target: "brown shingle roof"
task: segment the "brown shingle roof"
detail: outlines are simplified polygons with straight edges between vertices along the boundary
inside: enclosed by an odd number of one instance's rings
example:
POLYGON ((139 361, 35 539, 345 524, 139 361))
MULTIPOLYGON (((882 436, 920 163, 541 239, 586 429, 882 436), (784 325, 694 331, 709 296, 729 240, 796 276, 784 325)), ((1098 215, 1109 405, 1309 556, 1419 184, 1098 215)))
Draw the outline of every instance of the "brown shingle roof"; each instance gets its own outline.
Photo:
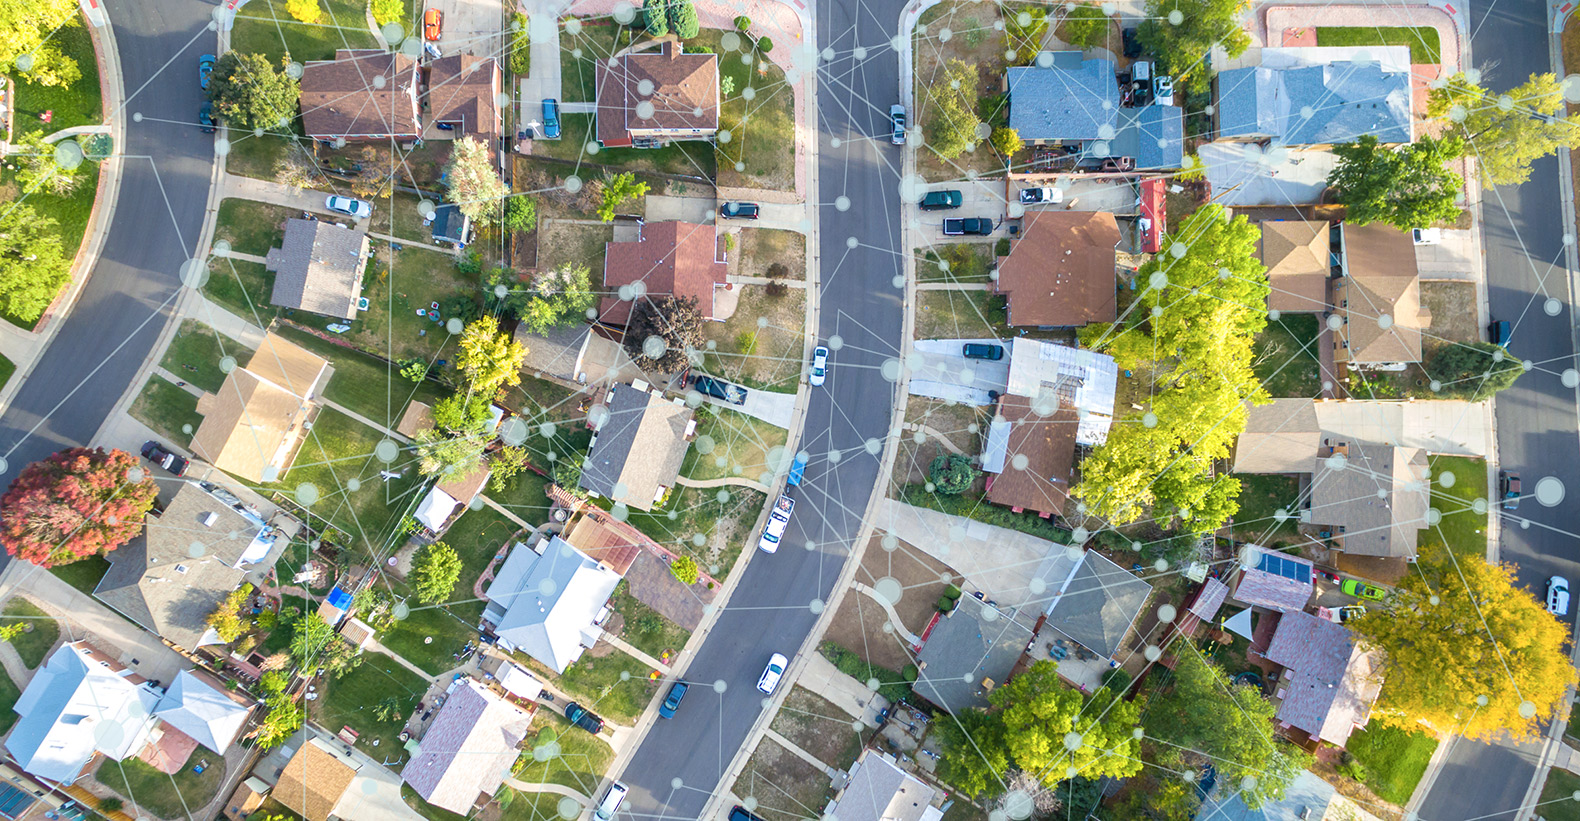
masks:
POLYGON ((1344 225, 1342 230, 1347 274, 1342 290, 1346 322, 1343 334, 1348 343, 1347 356, 1351 363, 1420 362, 1422 357, 1421 334, 1431 323, 1431 311, 1421 303, 1417 263, 1413 241, 1406 232, 1381 223, 1363 226, 1344 225), (1387 329, 1378 319, 1388 316, 1387 329))
POLYGON ((684 54, 677 43, 664 42, 658 51, 619 54, 610 66, 608 61, 598 61, 596 74, 597 94, 596 137, 605 145, 629 145, 634 131, 639 135, 706 136, 718 130, 719 84, 718 57, 714 54, 684 54), (652 103, 652 114, 644 118, 647 107, 643 103, 652 103))
POLYGON ((1008 324, 1022 326, 1076 327, 1095 322, 1112 322, 1117 318, 1114 249, 1121 236, 1113 214, 1101 212, 1034 211, 1024 217, 1021 237, 1013 243, 1010 255, 1000 263, 994 291, 1008 296, 1008 324))
POLYGON ((574 521, 562 537, 567 542, 593 559, 606 565, 621 576, 625 576, 632 564, 643 551, 647 543, 640 532, 628 527, 623 528, 609 519, 605 513, 596 508, 588 508, 585 513, 574 521))
POLYGON ((417 93, 417 63, 410 57, 377 49, 340 49, 333 60, 306 62, 301 81, 300 105, 304 130, 308 137, 319 139, 342 137, 349 139, 414 138, 419 136, 417 93))
POLYGON ((463 505, 469 504, 480 492, 490 477, 490 468, 486 460, 479 458, 477 465, 471 471, 452 480, 436 482, 436 487, 463 505))
POLYGON ((1329 224, 1323 221, 1294 221, 1279 220, 1261 222, 1260 258, 1266 268, 1270 286, 1269 305, 1271 309, 1292 313, 1325 311, 1327 307, 1327 281, 1330 272, 1329 257, 1329 224))
POLYGON ((431 406, 425 403, 413 400, 407 407, 401 419, 396 427, 397 432, 409 438, 415 438, 416 434, 421 431, 435 428, 431 406))
POLYGON ((271 300, 272 304, 338 318, 355 319, 369 244, 365 231, 322 220, 288 219, 286 225, 282 247, 268 251, 265 266, 276 274, 271 300))
POLYGON ((302 426, 314 409, 314 399, 328 375, 329 363, 270 332, 246 368, 229 373, 217 394, 204 397, 201 409, 205 416, 192 440, 192 452, 222 470, 250 481, 268 481, 262 476, 266 468, 273 465, 282 476, 288 466, 290 454, 301 434, 302 426))
POLYGON ((332 811, 355 777, 355 769, 322 747, 320 741, 312 740, 305 743, 286 765, 272 793, 273 798, 308 821, 327 821, 332 811))
POLYGON ((428 84, 427 101, 430 107, 430 122, 457 124, 456 135, 466 134, 486 138, 497 138, 501 132, 500 115, 496 102, 502 85, 498 61, 465 54, 458 54, 432 61, 428 67, 428 84))
POLYGON ((603 298, 600 308, 601 320, 612 325, 624 325, 628 320, 635 300, 619 298, 618 288, 641 281, 646 297, 668 295, 696 298, 704 318, 713 319, 714 289, 724 284, 728 267, 719 254, 714 226, 672 221, 645 224, 641 228, 638 242, 607 242, 604 281, 606 289, 617 292, 603 298))
POLYGON ((1078 417, 1072 408, 1061 408, 1051 415, 1038 414, 1034 409, 1032 400, 1024 396, 1006 395, 999 398, 998 412, 1010 426, 1007 451, 1002 472, 991 478, 986 494, 988 501, 1000 505, 1062 515, 1070 489, 1074 483, 1074 464, 1078 417), (1014 464, 1018 455, 1027 458, 1024 467, 1019 469, 1014 464))

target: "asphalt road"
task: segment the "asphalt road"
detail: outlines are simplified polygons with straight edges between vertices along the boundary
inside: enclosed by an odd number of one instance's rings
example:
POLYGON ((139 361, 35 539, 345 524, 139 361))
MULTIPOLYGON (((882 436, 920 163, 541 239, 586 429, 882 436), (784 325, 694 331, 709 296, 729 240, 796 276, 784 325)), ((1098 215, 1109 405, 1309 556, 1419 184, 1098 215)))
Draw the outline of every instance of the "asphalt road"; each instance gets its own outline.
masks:
POLYGON ((22 467, 63 448, 87 444, 135 378, 169 316, 183 263, 195 252, 210 186, 214 137, 200 133, 195 123, 202 100, 196 69, 198 55, 216 51, 217 35, 206 30, 214 5, 192 0, 112 0, 108 5, 124 75, 126 141, 115 149, 126 156, 117 208, 100 258, 69 317, 0 419, 0 454, 6 461, 0 484, 6 487, 22 467), (142 113, 142 122, 133 122, 132 113, 142 113))
MULTIPOLYGON (((1524 185, 1486 190, 1483 197, 1484 236, 1492 317, 1513 323, 1511 352, 1538 367, 1497 398, 1497 432, 1502 468, 1521 473, 1524 497, 1516 514, 1503 514, 1501 557, 1517 564, 1519 583, 1541 596, 1547 577, 1558 574, 1580 579, 1580 517, 1575 514, 1574 500, 1580 497, 1580 442, 1575 390, 1563 387, 1557 374, 1575 365, 1569 296, 1563 257, 1562 235, 1575 229, 1561 224, 1559 167, 1555 157, 1536 162, 1530 179, 1524 185), (1558 481, 1568 496, 1564 503, 1549 507, 1533 497, 1541 481, 1558 481), (1549 298, 1558 300, 1558 314, 1550 317, 1544 308, 1549 298)), ((1534 775, 1539 745, 1485 744, 1460 740, 1448 751, 1444 766, 1418 811, 1422 819, 1514 819, 1534 775)), ((1522 83, 1532 73, 1551 71, 1545 8, 1540 0, 1472 5, 1473 54, 1481 65, 1497 63, 1483 80, 1488 90, 1506 90, 1522 83)))
MULTIPOLYGON (((884 361, 897 359, 902 323, 902 290, 893 283, 900 272, 899 148, 889 144, 888 106, 898 98, 898 63, 889 43, 898 24, 902 0, 860 3, 818 3, 818 44, 837 53, 819 69, 819 183, 815 198, 820 205, 821 339, 833 349, 828 383, 812 393, 801 445, 811 456, 791 525, 777 554, 754 554, 740 584, 684 678, 695 683, 675 720, 661 721, 648 734, 625 771, 624 781, 631 789, 621 813, 632 818, 697 818, 714 791, 729 788, 723 773, 764 708, 765 698, 754 687, 772 652, 793 655, 811 631, 848 556, 877 481, 881 446, 890 428, 896 382, 884 376, 884 361), (856 46, 868 48, 868 59, 853 59, 856 46), (848 212, 834 207, 838 197, 849 197, 848 212)), ((769 781, 744 778, 734 788, 740 797, 755 796, 762 805, 814 817, 823 807, 794 807, 769 781)))

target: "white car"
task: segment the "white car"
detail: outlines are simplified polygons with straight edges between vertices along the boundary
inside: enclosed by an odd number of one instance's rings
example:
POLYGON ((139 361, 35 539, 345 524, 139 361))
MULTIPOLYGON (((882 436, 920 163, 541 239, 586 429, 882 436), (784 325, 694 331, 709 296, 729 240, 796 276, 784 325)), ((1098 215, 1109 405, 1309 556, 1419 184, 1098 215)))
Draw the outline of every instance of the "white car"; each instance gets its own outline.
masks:
POLYGON ((770 696, 776 689, 787 667, 788 661, 784 655, 775 652, 771 657, 769 662, 761 676, 757 685, 758 690, 770 696))
POLYGON ((1172 77, 1160 76, 1153 81, 1153 104, 1158 105, 1172 106, 1174 102, 1174 90, 1172 77))
POLYGON ((787 494, 780 496, 771 512, 759 541, 759 549, 770 554, 775 552, 788 526, 795 504, 795 500, 787 494))
POLYGON ((1568 580, 1561 576, 1553 576, 1548 580, 1546 592, 1546 605, 1549 612, 1554 615, 1561 616, 1566 615, 1569 608, 1569 595, 1568 580))
POLYGON ((372 208, 370 203, 356 199, 338 196, 329 196, 324 207, 328 210, 361 219, 368 218, 371 214, 372 208))
POLYGON ((826 347, 819 346, 814 349, 809 381, 811 386, 820 386, 825 385, 829 352, 826 347))

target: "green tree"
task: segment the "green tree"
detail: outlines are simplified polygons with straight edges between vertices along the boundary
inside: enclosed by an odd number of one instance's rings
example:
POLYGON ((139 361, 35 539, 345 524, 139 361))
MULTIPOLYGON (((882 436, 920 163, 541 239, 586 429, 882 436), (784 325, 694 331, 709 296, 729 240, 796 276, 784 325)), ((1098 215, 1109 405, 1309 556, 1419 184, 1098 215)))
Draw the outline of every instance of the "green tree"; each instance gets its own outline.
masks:
POLYGON ((448 600, 457 584, 462 568, 462 562, 456 550, 443 542, 434 542, 419 550, 413 559, 410 579, 414 595, 420 602, 432 604, 448 600))
POLYGON ((952 159, 976 147, 979 140, 978 130, 982 123, 978 116, 977 72, 974 67, 958 59, 951 59, 946 64, 938 81, 930 85, 927 91, 929 102, 925 109, 929 114, 926 124, 926 142, 938 156, 944 159, 952 159))
POLYGON ((242 619, 241 610, 253 590, 252 584, 245 584, 230 593, 226 597, 207 618, 206 622, 209 627, 215 630, 221 640, 227 643, 234 642, 247 632, 248 623, 242 619))
POLYGON ((669 0, 668 15, 670 28, 678 38, 685 40, 697 37, 700 31, 700 22, 692 0, 669 0))
POLYGON ((695 560, 688 556, 681 556, 670 563, 670 569, 675 578, 685 584, 690 585, 696 583, 700 576, 700 572, 695 560))
POLYGON ((638 367, 648 372, 677 373, 687 365, 689 352, 700 343, 703 319, 695 298, 662 297, 641 299, 632 309, 623 340, 624 349, 638 367))
POLYGON ((376 23, 381 26, 393 22, 400 21, 404 15, 404 3, 400 0, 370 0, 370 10, 376 23))
POLYGON ((1023 149, 1024 143, 1017 130, 1009 127, 999 127, 992 131, 990 141, 995 150, 1008 159, 1023 149))
POLYGON ((591 285, 589 267, 579 262, 568 262, 557 268, 538 272, 525 292, 527 297, 519 318, 530 333, 542 334, 552 327, 582 324, 587 318, 587 312, 595 305, 597 296, 591 285))
POLYGON ((669 27, 667 9, 668 0, 643 0, 643 19, 648 35, 655 38, 662 37, 669 33, 669 27))
POLYGON ((492 455, 489 462, 490 470, 490 488, 496 492, 503 491, 514 477, 529 470, 530 460, 530 451, 521 446, 504 446, 492 455))
POLYGON ((80 25, 76 0, 31 0, 27 2, 0 3, 0 72, 25 77, 28 81, 45 86, 69 86, 81 78, 81 71, 75 60, 60 49, 61 38, 57 36, 58 29, 80 25), (24 55, 29 65, 24 69, 18 62, 24 55))
POLYGON ((1524 371, 1523 363, 1511 356, 1502 347, 1489 343, 1480 341, 1466 344, 1455 343, 1442 345, 1429 355, 1425 368, 1429 376, 1440 384, 1442 397, 1478 401, 1487 399, 1511 386, 1524 371))
POLYGON ((1022 5, 1013 13, 1005 16, 1005 28, 1007 43, 1016 51, 1016 61, 1020 64, 1031 64, 1041 50, 1049 27, 1046 7, 1034 5, 1022 5))
POLYGON ((452 142, 450 159, 445 168, 445 183, 447 190, 447 199, 474 223, 483 226, 493 223, 500 202, 510 194, 509 189, 500 178, 494 166, 488 146, 482 141, 469 135, 452 142))
POLYGON ((85 177, 80 173, 83 164, 63 165, 56 159, 56 144, 46 143, 42 132, 29 132, 18 135, 6 159, 17 164, 17 181, 24 193, 40 193, 63 197, 69 195, 79 188, 85 177))
POLYGON ((968 796, 993 796, 1004 792, 1004 778, 1011 765, 1002 723, 997 716, 978 709, 967 709, 935 722, 934 727, 945 754, 938 760, 937 771, 941 778, 968 796))
POLYGON ((929 467, 929 479, 933 483, 936 493, 944 495, 959 495, 969 489, 979 473, 973 466, 970 458, 964 455, 945 451, 939 453, 932 461, 929 467))
POLYGON ((291 16, 302 23, 313 24, 318 23, 322 16, 322 9, 319 4, 319 0, 286 0, 287 11, 291 16))
POLYGON ((415 383, 420 383, 426 379, 429 369, 428 364, 420 359, 410 359, 401 361, 401 376, 415 383))
POLYGON ((1523 84, 1502 95, 1492 95, 1460 73, 1449 78, 1442 87, 1429 92, 1429 115, 1446 121, 1451 133, 1462 137, 1469 152, 1475 155, 1486 180, 1495 185, 1517 185, 1529 179, 1531 162, 1554 153, 1561 147, 1580 148, 1580 131, 1569 121, 1558 116, 1566 104, 1561 84, 1553 73, 1534 74, 1523 84))
POLYGON ((1464 178, 1449 169, 1449 164, 1463 156, 1464 143, 1454 135, 1440 140, 1427 136, 1410 145, 1394 149, 1380 146, 1373 135, 1365 135, 1353 142, 1335 146, 1333 152, 1339 160, 1328 179, 1338 201, 1346 206, 1346 220, 1357 225, 1383 222, 1405 230, 1455 222, 1459 214, 1464 178))
POLYGON ((26 631, 27 625, 23 622, 19 621, 4 625, 0 625, 0 641, 7 642, 12 642, 19 636, 26 631))
POLYGON ((770 38, 766 37, 762 37, 757 40, 757 49, 761 54, 766 55, 772 51, 774 44, 770 38))
POLYGON ((507 231, 535 231, 537 227, 536 205, 534 198, 526 194, 512 194, 505 200, 503 226, 507 231))
POLYGON ((258 747, 266 750, 277 746, 287 740, 302 727, 305 716, 304 711, 288 696, 282 692, 264 699, 268 710, 263 720, 253 732, 258 747))
POLYGON ((520 78, 528 75, 530 70, 530 18, 525 13, 515 12, 512 17, 511 30, 511 39, 509 59, 509 70, 520 78))
POLYGON ((392 696, 387 696, 374 706, 374 716, 378 721, 386 723, 392 722, 398 719, 402 711, 400 700, 392 696))
POLYGON ((580 455, 572 455, 557 459, 553 464, 552 475, 554 484, 567 492, 580 497, 585 497, 585 492, 578 487, 583 470, 584 460, 580 455))
POLYGON ((485 434, 451 434, 438 429, 418 431, 416 438, 419 471, 426 476, 431 476, 440 481, 450 481, 466 476, 476 469, 492 436, 485 434))
POLYGON ((361 665, 365 659, 362 650, 337 635, 324 649, 322 667, 325 672, 336 679, 340 679, 361 665))
POLYGON ((479 435, 486 432, 491 423, 490 406, 489 397, 480 393, 462 393, 458 392, 436 402, 432 409, 433 420, 437 428, 447 433, 459 435, 479 435))
POLYGON ((1110 31, 1109 20, 1100 7, 1085 4, 1076 6, 1066 14, 1063 26, 1064 38, 1072 44, 1085 48, 1105 47, 1110 31))
POLYGON ((336 636, 333 627, 315 612, 306 615, 295 623, 290 648, 291 655, 301 668, 315 668, 320 664, 323 651, 336 636))
POLYGON ((215 113, 225 118, 229 125, 244 130, 263 129, 285 129, 296 114, 300 92, 298 82, 283 71, 273 68, 262 54, 236 52, 232 50, 220 56, 210 77, 208 96, 213 105, 215 113))
POLYGON ((598 218, 604 222, 612 222, 616 215, 616 211, 623 203, 643 197, 649 191, 649 185, 645 182, 637 182, 633 172, 622 172, 606 179, 602 186, 601 195, 601 203, 597 211, 598 218))
POLYGON ((63 254, 57 220, 36 210, 26 201, 7 203, 0 211, 0 311, 27 322, 38 320, 70 278, 71 260, 63 254))
POLYGON ((490 393, 497 387, 519 385, 521 380, 520 369, 528 350, 526 346, 501 331, 497 320, 492 316, 486 315, 468 323, 458 342, 457 364, 464 373, 472 386, 481 392, 490 393))
POLYGON ((1212 47, 1222 47, 1231 59, 1242 55, 1250 44, 1249 36, 1242 26, 1242 19, 1249 5, 1248 0, 1150 0, 1136 36, 1145 49, 1158 57, 1157 75, 1172 75, 1177 87, 1191 95, 1208 93, 1212 74, 1208 57, 1212 47))

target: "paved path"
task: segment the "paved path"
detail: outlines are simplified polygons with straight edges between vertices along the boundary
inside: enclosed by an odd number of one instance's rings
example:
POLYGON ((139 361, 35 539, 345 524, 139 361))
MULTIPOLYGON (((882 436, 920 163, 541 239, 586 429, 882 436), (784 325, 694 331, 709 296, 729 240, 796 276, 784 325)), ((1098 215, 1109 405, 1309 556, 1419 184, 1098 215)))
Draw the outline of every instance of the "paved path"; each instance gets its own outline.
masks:
POLYGON ((506 776, 504 780, 505 784, 519 791, 526 792, 539 792, 556 794, 572 798, 582 803, 584 807, 591 804, 591 798, 573 789, 559 784, 547 783, 534 783, 522 781, 512 776, 506 776))
POLYGON ((376 639, 370 637, 364 645, 365 649, 377 652, 387 656, 397 663, 423 678, 431 684, 439 680, 439 678, 429 673, 380 643, 376 639))
POLYGON ((667 675, 671 672, 670 665, 655 658, 625 641, 618 636, 604 631, 601 638, 610 644, 647 665, 667 675))
POLYGON ((485 505, 492 508, 513 522, 524 528, 531 534, 535 534, 537 528, 521 518, 504 506, 485 495, 479 497, 485 505))
POLYGON ((879 713, 890 706, 888 700, 870 689, 866 684, 840 671, 819 652, 806 655, 806 663, 795 684, 820 695, 851 716, 861 718, 868 726, 876 728, 879 713))
POLYGON ((54 143, 66 138, 87 134, 111 134, 111 126, 107 124, 76 126, 60 130, 44 137, 44 143, 54 143))
POLYGON ((737 405, 706 395, 701 398, 715 407, 747 415, 776 426, 788 429, 794 414, 796 395, 792 393, 780 393, 756 389, 748 389, 745 404, 737 405))
POLYGON ((990 291, 990 283, 935 282, 933 283, 920 283, 916 285, 916 290, 921 291, 990 291))
POLYGON ((6 674, 18 688, 25 689, 32 678, 33 671, 28 668, 15 648, 10 642, 2 642, 0 646, 0 665, 4 670, 6 674))
POLYGON ((879 605, 887 614, 896 634, 913 646, 917 646, 922 643, 921 639, 907 629, 891 602, 879 595, 875 589, 857 580, 851 585, 853 589, 866 595, 879 605))
POLYGON ((698 488, 710 488, 728 486, 736 486, 747 487, 765 493, 772 493, 771 489, 759 482, 741 477, 726 477, 704 480, 695 480, 682 476, 677 478, 677 483, 683 487, 698 488))
POLYGON ((261 345, 266 333, 263 328, 194 292, 185 301, 184 317, 193 318, 206 324, 219 333, 234 339, 255 350, 261 345))

